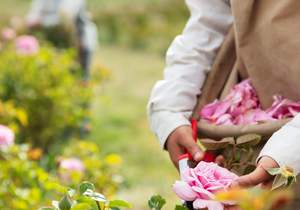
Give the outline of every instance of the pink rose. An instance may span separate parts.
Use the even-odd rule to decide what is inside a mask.
[[[9,41],[10,40],[14,39],[16,36],[16,32],[11,28],[4,28],[1,33],[3,40]]]
[[[208,163],[202,161],[194,169],[188,168],[184,173],[182,181],[177,181],[173,186],[175,193],[182,199],[186,201],[193,201],[193,205],[195,209],[209,208],[207,210],[224,210],[224,204],[229,204],[213,200],[215,199],[215,193],[222,191],[226,191],[234,180],[238,179],[238,176],[224,168],[221,167],[214,163]]]
[[[37,39],[33,36],[27,35],[22,35],[24,36],[20,36],[16,39],[15,44],[17,53],[24,55],[29,55],[36,54],[39,50],[39,43]]]
[[[81,160],[77,158],[70,158],[68,159],[64,159],[60,161],[60,163],[59,167],[62,169],[72,172],[78,172],[83,173],[85,169],[85,168]]]
[[[14,144],[14,134],[12,130],[5,126],[1,125],[0,126],[0,148],[6,147],[10,146]]]

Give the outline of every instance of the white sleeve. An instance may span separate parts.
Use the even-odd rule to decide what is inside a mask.
[[[257,160],[264,156],[269,156],[274,160],[281,166],[288,166],[293,168],[295,173],[299,175],[300,169],[300,113],[295,118],[284,126],[278,131],[274,133],[262,150]]]
[[[176,37],[169,49],[166,58],[166,67],[164,73],[164,79],[156,83],[152,91],[148,105],[148,113],[151,128],[159,139],[163,147],[167,138],[173,130],[182,125],[189,125],[189,117],[196,103],[197,97],[200,93],[200,89],[204,82],[207,74],[211,68],[218,49],[221,45],[233,21],[230,7],[227,0],[185,0],[191,12],[191,16],[182,34]]]

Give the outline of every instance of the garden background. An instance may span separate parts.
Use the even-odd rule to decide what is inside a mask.
[[[125,199],[132,203],[136,210],[147,209],[147,199],[154,194],[160,194],[167,198],[169,203],[166,209],[170,209],[178,201],[171,189],[171,185],[177,177],[177,173],[168,159],[167,154],[163,153],[153,134],[149,131],[146,114],[146,105],[152,87],[155,81],[161,78],[164,65],[164,54],[172,40],[183,28],[188,16],[187,10],[182,0],[87,0],[89,10],[98,28],[100,45],[94,60],[94,72],[97,77],[91,87],[92,91],[90,113],[91,118],[90,133],[83,141],[94,143],[100,148],[101,157],[117,157],[110,154],[118,154],[122,159],[120,166],[110,166],[112,171],[116,171],[123,177],[119,184],[116,197]],[[24,17],[30,6],[30,0],[1,0],[0,12],[1,16],[0,23],[0,28],[7,26],[15,16]],[[65,142],[63,138],[59,140],[55,139],[55,145],[48,153],[44,152],[44,156],[58,155],[63,152],[67,154],[73,152],[67,151],[71,144],[78,149],[73,139]],[[40,205],[46,205],[49,201],[45,201]],[[47,164],[41,165],[48,170]],[[32,83],[34,83],[34,77],[31,77]]]

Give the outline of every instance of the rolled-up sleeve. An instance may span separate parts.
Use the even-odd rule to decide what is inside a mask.
[[[218,49],[221,45],[233,21],[229,4],[227,0],[185,0],[191,13],[191,16],[182,34],[176,37],[167,52],[166,61],[166,67],[164,71],[164,79],[156,83],[152,91],[148,105],[148,114],[151,128],[159,139],[162,146],[164,146],[166,140],[172,131],[178,127],[184,125],[189,125],[189,117],[196,103],[197,97],[204,82],[207,74],[211,68]]]
[[[281,129],[274,133],[262,150],[258,158],[258,161],[261,157],[266,156],[270,157],[274,160],[281,166],[288,166],[293,168],[295,173],[299,175],[300,169],[300,114],[298,114],[294,119],[281,128]]]

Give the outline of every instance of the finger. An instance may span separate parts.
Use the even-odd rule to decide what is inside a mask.
[[[220,155],[218,155],[215,160],[215,163],[219,165],[220,166],[224,166],[225,160],[224,156]]]
[[[194,141],[192,137],[188,136],[180,140],[180,146],[187,149],[188,152],[192,155],[194,160],[198,162],[202,160],[204,156],[204,154],[200,149],[196,142]]]
[[[180,146],[176,144],[176,145],[171,146],[173,147],[169,147],[169,155],[171,160],[176,168],[179,169],[178,160],[181,154],[182,156],[183,152]]]
[[[268,173],[263,167],[259,166],[253,171],[253,172],[247,175],[239,177],[232,185],[232,187],[246,187],[244,188],[252,187],[265,182],[269,181],[272,177],[272,176],[268,174]]]

